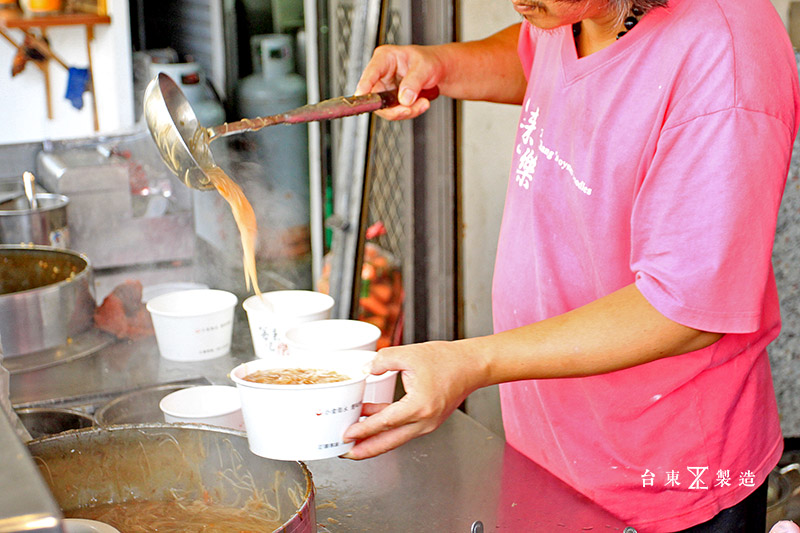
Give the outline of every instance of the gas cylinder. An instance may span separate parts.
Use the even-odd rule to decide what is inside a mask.
[[[154,77],[159,73],[163,72],[172,78],[182,91],[192,108],[200,124],[207,127],[222,124],[225,120],[225,111],[223,106],[216,97],[209,85],[207,79],[201,66],[195,62],[173,63],[164,63],[152,62],[149,66],[150,78]]]
[[[246,136],[253,141],[259,166],[263,174],[262,193],[268,209],[257,210],[258,224],[265,235],[284,236],[274,239],[290,242],[289,250],[277,251],[277,255],[294,255],[309,247],[301,242],[307,240],[309,224],[309,188],[308,129],[306,124],[269,126]],[[237,109],[241,118],[252,118],[277,114],[305,105],[307,100],[305,81],[295,70],[293,47],[293,38],[285,33],[252,36],[251,45],[254,73],[240,80],[237,89]],[[266,254],[273,255],[277,250],[270,250]],[[272,248],[278,244],[273,241]]]

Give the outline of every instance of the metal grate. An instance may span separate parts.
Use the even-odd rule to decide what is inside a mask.
[[[397,258],[401,263],[405,256],[404,247],[409,238],[404,221],[409,213],[407,185],[410,181],[411,125],[407,122],[392,122],[377,119],[375,126],[373,151],[369,171],[373,177],[368,200],[368,225],[381,220],[388,232],[374,241]],[[351,94],[355,87],[347,87],[345,74],[349,64],[349,52],[348,47],[352,17],[352,5],[345,2],[338,2],[331,11],[334,15],[331,31],[331,57],[332,89],[335,94]],[[386,43],[401,42],[402,18],[398,9],[388,9],[386,19]],[[342,126],[335,121],[331,125],[333,138],[337,139]],[[334,141],[334,161],[336,156]]]
[[[370,224],[381,220],[387,229],[387,234],[377,239],[377,244],[391,253],[401,262],[405,256],[403,248],[409,237],[406,232],[407,226],[404,221],[406,215],[409,195],[404,184],[409,183],[408,174],[410,170],[410,140],[411,130],[409,122],[391,122],[379,119],[376,123],[376,144],[372,166],[369,170],[374,176],[370,190],[368,219]],[[402,20],[398,11],[390,9],[387,14],[385,43],[398,43]]]

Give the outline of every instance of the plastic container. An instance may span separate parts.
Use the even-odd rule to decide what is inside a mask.
[[[268,357],[284,353],[286,349],[285,333],[287,329],[299,324],[329,318],[331,310],[334,304],[334,299],[330,296],[319,292],[300,290],[286,290],[263,293],[261,297],[255,295],[244,300],[243,307],[247,313],[255,355],[260,358]]]
[[[173,292],[151,299],[146,306],[152,317],[155,334],[161,356],[169,360],[186,362],[212,359],[229,353],[232,339],[234,309],[238,301],[236,296],[230,292],[213,289],[200,289]]]
[[[183,423],[202,424],[227,428],[241,431],[245,429],[241,408],[240,395],[235,387],[220,385],[190,387],[173,392],[161,399],[158,406],[164,414],[165,421],[169,423]]]
[[[295,358],[290,366],[277,359],[260,359],[242,364],[232,370],[231,377],[240,392],[244,418],[250,449],[254,454],[270,459],[306,461],[340,456],[353,448],[354,442],[343,443],[343,435],[347,428],[359,419],[370,357],[369,351],[342,357],[332,357],[328,354],[319,354],[313,357]],[[277,369],[283,368],[310,368],[324,370],[333,370],[349,377],[345,382],[306,385],[282,385],[264,384],[247,381],[243,378],[256,370]]]

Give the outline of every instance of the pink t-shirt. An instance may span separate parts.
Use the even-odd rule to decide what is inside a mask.
[[[493,288],[493,311],[496,332],[522,326],[571,310],[634,283],[652,305],[673,321],[698,329],[726,333],[720,341],[705,349],[608,374],[582,378],[522,381],[500,385],[507,442],[642,532],[676,531],[704,521],[738,502],[764,481],[781,454],[782,442],[766,347],[778,334],[781,320],[770,258],[776,220],[797,127],[798,83],[795,58],[784,27],[768,0],[670,0],[669,7],[650,11],[629,34],[599,52],[577,59],[570,28],[543,31],[523,23],[518,51],[530,83],[522,108],[498,247]]]

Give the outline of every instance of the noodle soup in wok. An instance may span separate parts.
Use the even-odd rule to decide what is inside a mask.
[[[314,490],[310,474],[303,464],[263,460],[250,455],[245,437],[240,432],[201,426],[188,428],[157,424],[142,424],[74,431],[29,442],[28,448],[65,516],[101,520],[124,532],[151,531],[181,532],[190,531],[228,532],[284,530],[302,532],[315,530]]]
[[[343,434],[348,427],[359,419],[366,379],[374,352],[361,351],[322,353],[292,359],[290,365],[281,357],[261,358],[238,366],[232,370],[231,377],[239,390],[250,450],[258,456],[279,460],[313,460],[339,456],[350,450],[354,443],[343,443]],[[325,374],[333,372],[346,379],[319,383],[284,383],[293,380],[291,374],[305,374],[312,370]],[[278,376],[277,383],[260,383],[246,379],[254,375],[267,375]]]

